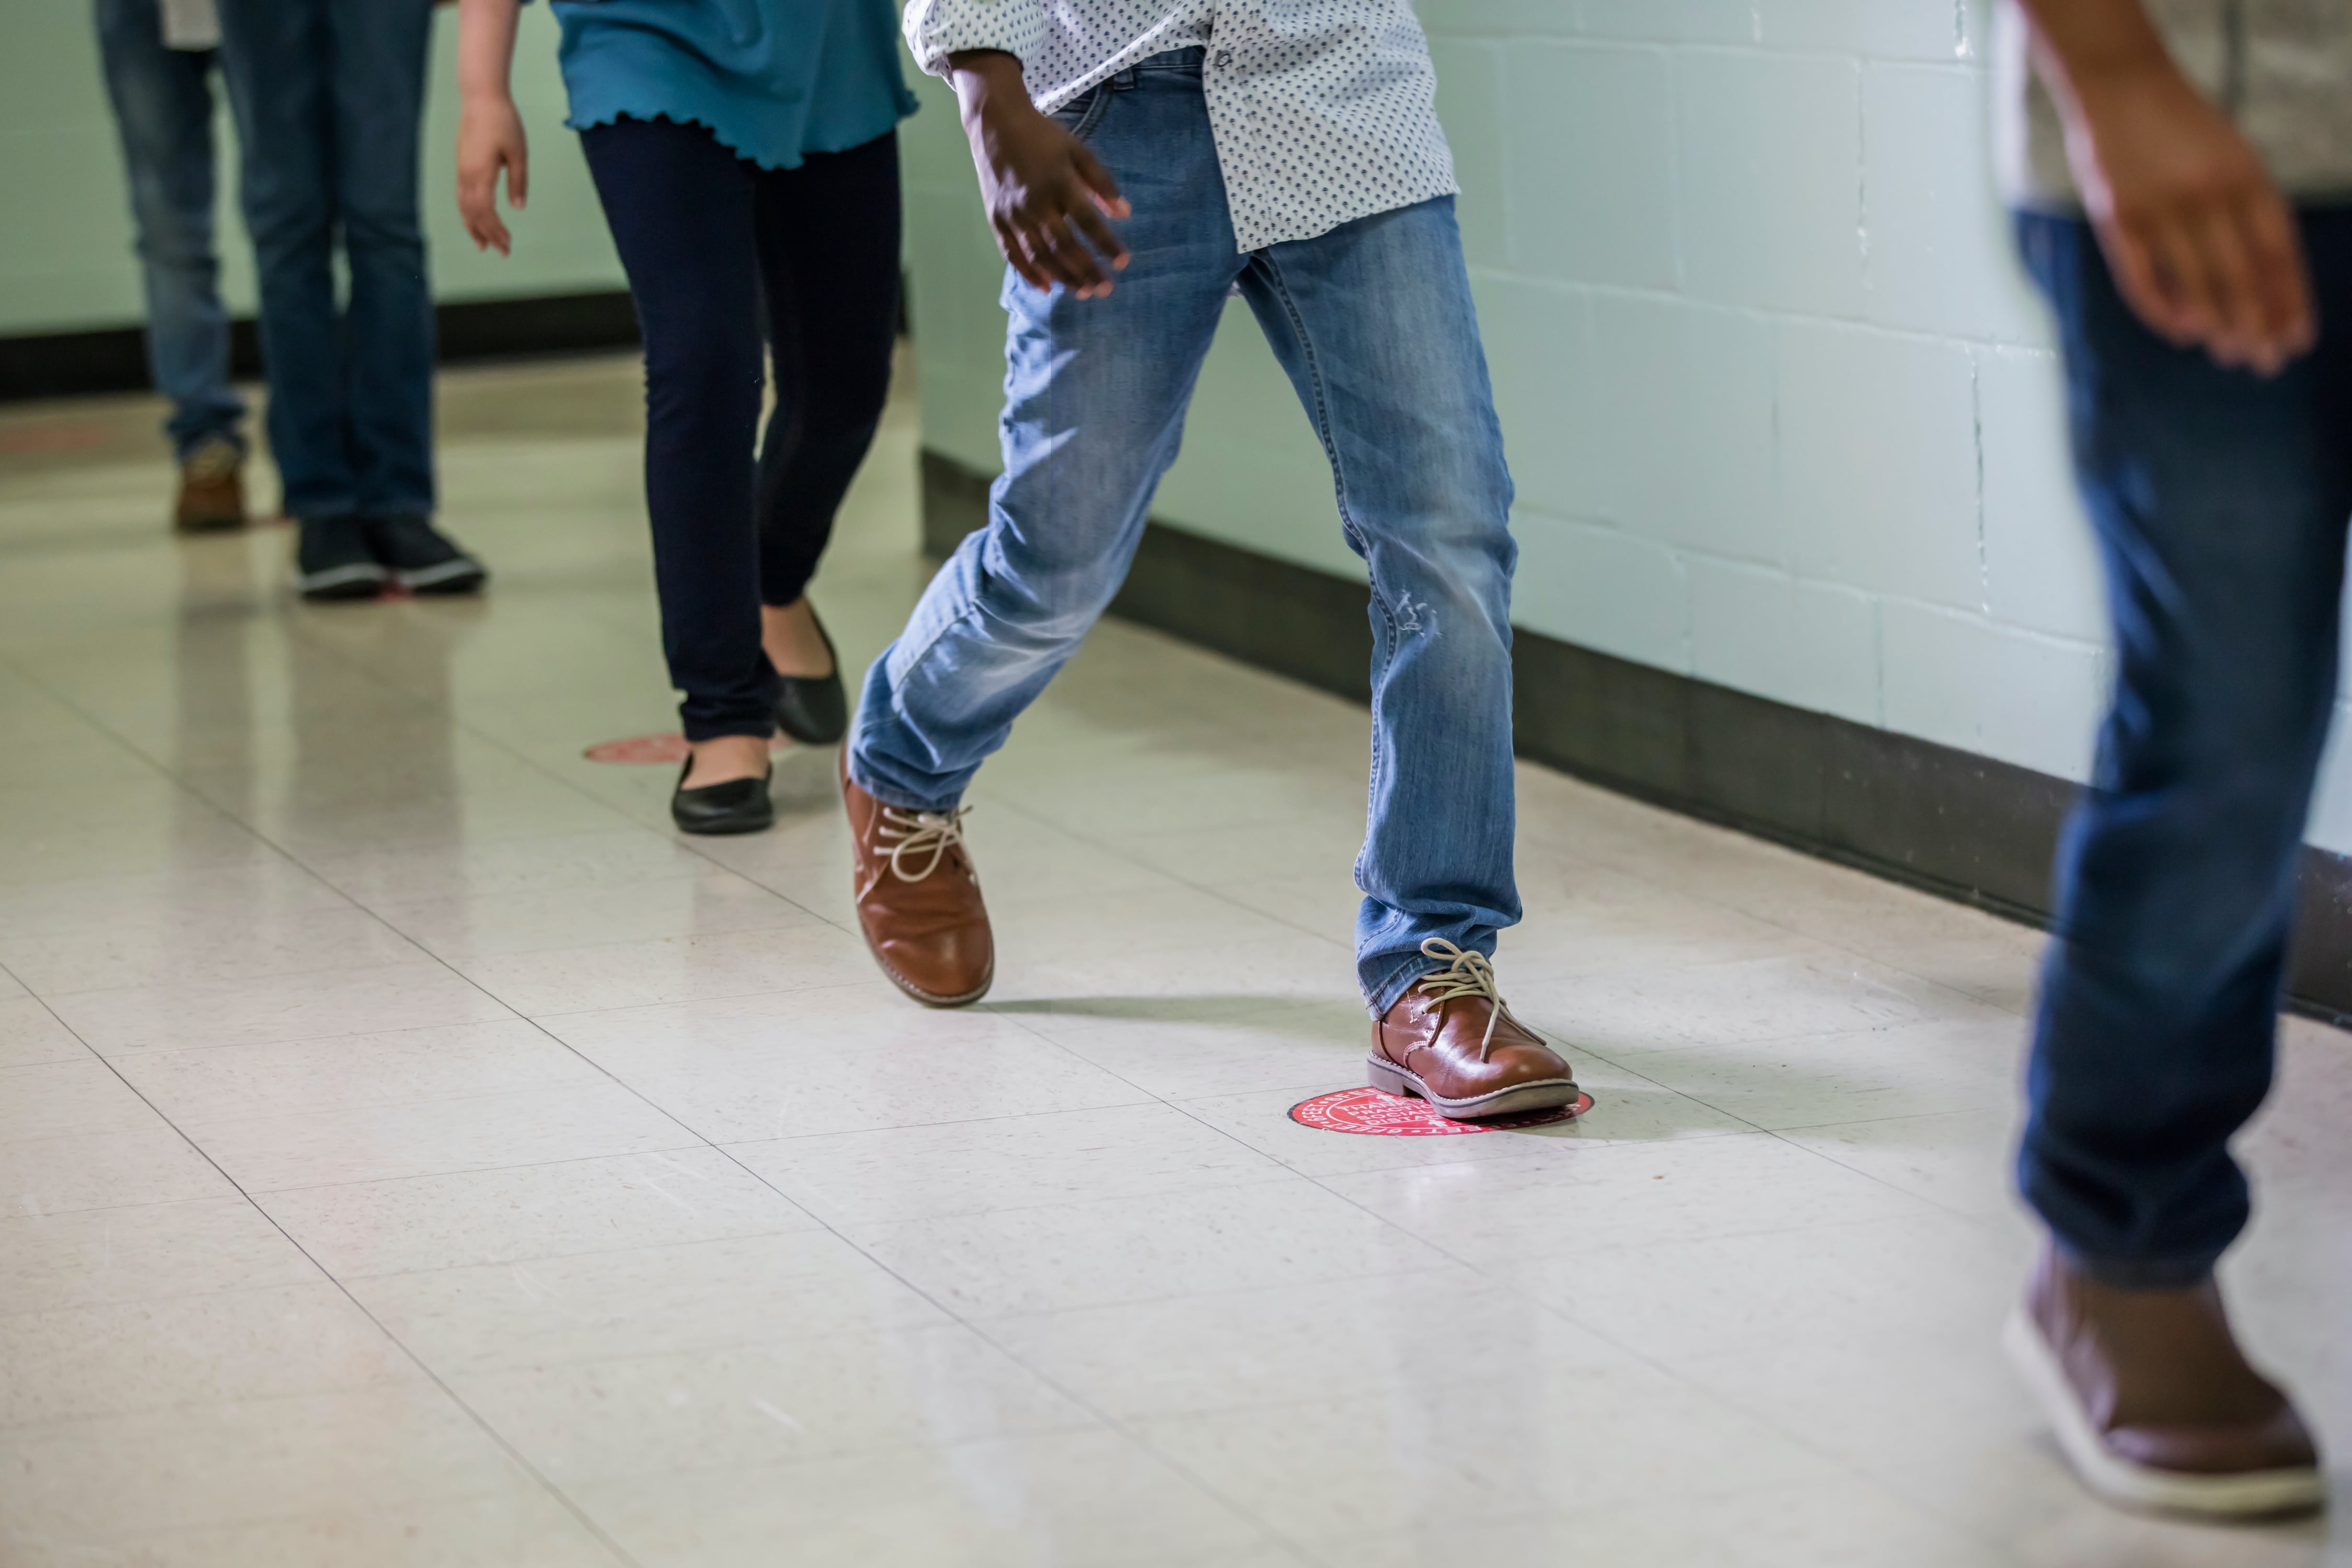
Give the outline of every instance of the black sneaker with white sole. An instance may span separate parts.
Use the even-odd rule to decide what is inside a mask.
[[[301,520],[296,563],[295,584],[302,598],[312,600],[373,599],[382,595],[392,574],[377,558],[360,520],[350,516]]]
[[[375,558],[390,572],[393,581],[418,595],[463,594],[477,591],[488,577],[484,565],[432,526],[428,518],[419,513],[367,518],[363,526]]]

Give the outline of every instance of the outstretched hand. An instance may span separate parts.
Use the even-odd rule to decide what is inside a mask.
[[[1015,272],[1036,288],[1067,287],[1082,299],[1109,294],[1113,273],[1127,268],[1130,255],[1108,220],[1129,217],[1131,210],[1107,170],[1086,145],[1057,122],[1037,111],[1027,94],[1018,58],[998,51],[976,51],[950,57],[985,205],[1001,250]]]

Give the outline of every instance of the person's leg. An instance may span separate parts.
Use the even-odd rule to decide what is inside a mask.
[[[435,321],[418,204],[419,137],[432,23],[432,0],[322,0],[327,14],[332,100],[335,210],[349,269],[349,299],[344,328],[348,348],[344,441],[351,457],[358,510],[373,518],[429,515],[435,503],[432,423]]]
[[[359,507],[358,484],[345,443],[347,395],[332,262],[337,130],[331,95],[329,36],[323,0],[217,0],[224,38],[221,56],[242,146],[240,203],[257,256],[261,345],[268,381],[268,429],[287,512],[302,521],[354,519]]]
[[[2352,500],[2352,209],[2305,218],[2324,332],[2316,351],[2270,380],[2216,367],[2201,351],[2172,348],[2139,324],[2118,296],[2087,224],[2035,216],[2021,223],[2027,258],[2056,308],[2066,366],[2076,478],[2105,558],[2120,667],[2089,790],[2069,823],[2058,857],[2055,930],[2036,1019],[2020,1184],[2053,1238],[2010,1342],[2085,1479],[2119,1500],[2223,1514],[2309,1504],[2322,1493],[2309,1439],[2284,1397],[2249,1366],[2230,1331],[2211,1271],[2248,1219],[2248,1186],[2227,1145],[2268,1092],[2302,832],[2336,688],[2339,600]]]
[[[2203,1278],[2246,1222],[2247,1187],[2225,1144],[2266,1095],[2302,828],[2336,689],[2337,613],[2352,489],[2352,431],[2343,401],[2352,321],[2329,319],[2320,349],[2271,380],[2217,368],[2200,352],[2175,350],[2138,324],[2116,294],[2085,225],[2029,218],[2026,250],[2057,306],[2066,359],[2077,479],[2103,552],[2120,660],[2115,702],[2102,731],[2093,781],[2062,843],[2056,879],[2056,932],[2041,994],[2021,1176],[2025,1193],[2074,1259],[2119,1287],[2183,1285]],[[2352,263],[2340,219],[2313,270]]]
[[[165,430],[182,458],[206,441],[226,440],[242,451],[243,403],[230,386],[228,321],[218,294],[218,267],[214,244],[213,54],[164,48],[157,6],[150,0],[96,0],[96,18],[108,89],[121,140],[148,313],[147,351],[154,384],[173,405]]]
[[[1370,566],[1374,722],[1368,835],[1356,871],[1364,897],[1357,930],[1360,978],[1371,1012],[1378,1017],[1422,974],[1445,964],[1423,952],[1432,939],[1491,956],[1498,931],[1521,916],[1513,873],[1514,814],[1509,599],[1516,550],[1507,523],[1513,497],[1450,197],[1351,222],[1324,236],[1257,252],[1242,286],[1307,407],[1332,464],[1345,536]]]
[[[1139,68],[1070,111],[1134,208],[1122,231],[1135,258],[1108,297],[1081,300],[1064,289],[1041,292],[1007,272],[1008,400],[1002,422],[1004,472],[992,489],[990,526],[966,538],[932,581],[900,637],[869,669],[853,731],[848,773],[856,784],[889,807],[936,813],[952,809],[982,762],[1003,744],[1015,718],[1044,689],[1113,597],[1139,541],[1154,486],[1178,452],[1184,411],[1239,267],[1194,52],[1188,68]]]
[[[699,127],[625,119],[582,132],[583,146],[629,281],[645,342],[647,418],[646,479],[666,651],[673,684],[686,693],[680,711],[688,741],[772,734],[772,676],[761,645],[758,544],[753,509],[753,450],[761,382],[753,186],[757,171]]]
[[[1241,264],[1202,90],[1199,50],[1144,61],[1071,105],[1061,118],[1089,144],[1133,205],[1122,234],[1134,259],[1108,296],[1091,300],[1031,287],[1008,269],[1002,297],[1008,310],[1007,403],[1001,423],[1005,471],[992,488],[989,526],[965,539],[930,584],[901,636],[869,668],[841,772],[852,837],[854,890],[861,929],[880,968],[908,995],[934,1007],[965,1005],[984,995],[993,978],[992,931],[961,835],[958,802],[973,773],[1071,654],[1114,595],[1139,539],[1155,484],[1177,454],[1185,408]]]
[[[830,536],[835,511],[872,443],[887,400],[897,324],[900,257],[900,210],[897,139],[894,132],[844,153],[813,155],[798,169],[761,174],[756,217],[776,396],[759,454],[757,509],[761,532],[761,589],[771,662],[787,678],[832,675],[828,652],[802,598]]]

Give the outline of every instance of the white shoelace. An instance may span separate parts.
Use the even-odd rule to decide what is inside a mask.
[[[885,805],[876,837],[889,847],[891,869],[900,879],[912,883],[924,880],[937,869],[950,850],[962,843],[962,821],[972,808],[964,806],[948,814],[909,811]],[[930,856],[919,871],[909,874],[904,858],[927,853]]]
[[[1481,952],[1463,950],[1445,939],[1429,938],[1420,945],[1423,955],[1447,961],[1449,967],[1427,973],[1415,982],[1415,987],[1439,1003],[1468,996],[1481,996],[1490,1003],[1489,1019],[1478,1050],[1481,1061],[1486,1059],[1497,1020],[1509,1016],[1516,1026],[1525,1030],[1501,998],[1498,981],[1490,961]]]

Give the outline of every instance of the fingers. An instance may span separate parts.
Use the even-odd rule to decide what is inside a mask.
[[[2254,289],[2261,312],[2283,361],[2308,351],[2316,339],[2316,313],[2311,301],[2309,281],[2299,234],[2286,204],[2267,191],[2242,205],[2240,225],[2247,245]]]
[[[1079,177],[1101,210],[1111,216],[1122,219],[1131,216],[1131,207],[1120,193],[1116,182],[1096,156],[1083,142],[1075,142],[1073,162]]]
[[[2137,216],[2104,228],[2102,238],[2119,292],[2150,329],[2179,347],[2202,347],[2221,365],[2273,375],[2309,347],[2315,335],[2315,318],[2297,230],[2283,203],[2266,195],[2232,193],[2229,199]]]
[[[1062,285],[1081,299],[1097,298],[1113,291],[1111,270],[1127,265],[1129,254],[1092,204],[1082,201],[1077,205],[1057,208],[1049,205],[1035,214],[999,219],[995,224],[1000,248],[1023,279],[1042,289]]]
[[[1112,284],[1100,261],[1072,227],[1068,214],[1053,214],[1041,227],[1041,235],[1053,256],[1081,298],[1093,298],[1109,291]]]
[[[497,213],[494,194],[494,174],[462,174],[459,180],[458,205],[466,230],[479,249],[494,248],[502,256],[510,255],[510,236]]]
[[[2178,271],[2166,252],[2168,241],[2163,226],[2144,220],[2101,225],[2100,237],[2117,289],[2135,314],[2153,331],[2179,346],[2192,341],[2188,315],[2177,300],[2172,281]]]
[[[1102,209],[1094,204],[1077,207],[1069,216],[1096,252],[1106,258],[1114,269],[1124,270],[1132,258],[1125,244],[1106,220]],[[1105,292],[1108,291],[1109,284],[1105,282]]]
[[[527,204],[529,177],[527,152],[519,146],[506,154],[508,192],[510,204],[518,211],[524,209]]]
[[[1033,259],[1023,232],[1001,218],[993,224],[1000,250],[1013,271],[1031,286],[1042,290],[1050,290],[1057,280],[1042,270]]]

